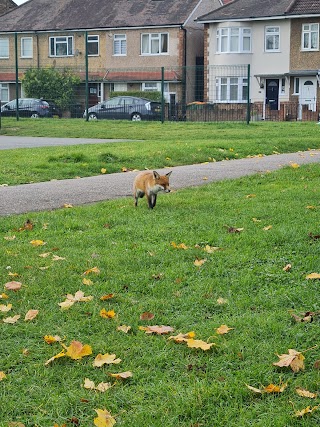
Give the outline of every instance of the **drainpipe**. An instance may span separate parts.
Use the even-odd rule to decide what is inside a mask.
[[[183,39],[184,47],[183,57],[182,78],[182,109],[183,117],[185,117],[186,113],[186,77],[187,69],[186,71],[187,61],[187,31],[181,24],[181,29],[183,30],[184,36],[184,41]]]
[[[18,99],[19,97],[19,86],[18,65],[18,40],[17,33],[15,33],[15,75],[15,80],[16,98],[16,118],[18,122],[19,120],[19,111],[18,107],[19,103]]]

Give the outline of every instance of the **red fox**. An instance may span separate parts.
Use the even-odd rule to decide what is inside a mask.
[[[133,185],[133,192],[135,200],[135,206],[139,205],[138,204],[138,199],[146,195],[149,208],[152,209],[156,206],[157,193],[161,191],[170,192],[169,182],[169,178],[172,172],[172,171],[164,175],[160,175],[157,171],[143,171],[138,174],[135,179]]]

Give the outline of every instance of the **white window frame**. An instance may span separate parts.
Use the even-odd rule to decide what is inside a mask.
[[[0,59],[8,59],[9,57],[9,38],[4,37],[0,37]]]
[[[244,89],[248,90],[248,79],[243,77],[237,77],[232,76],[228,77],[216,77],[216,102],[221,103],[243,103],[247,102],[247,98],[244,96]],[[233,96],[235,92],[237,96]]]
[[[299,77],[295,77],[294,80],[294,90],[293,94],[295,95],[299,95],[300,93],[300,79]]]
[[[99,56],[100,48],[99,35],[89,35],[87,36],[88,52],[88,56]],[[97,45],[97,53],[89,53],[89,49],[90,45]]]
[[[74,37],[72,36],[55,36],[53,37],[49,37],[49,56],[52,57],[64,57],[73,56],[74,54]],[[65,44],[66,48],[66,54],[61,54],[59,51],[59,47],[60,43],[63,47]]]
[[[252,45],[252,33],[251,28],[247,27],[222,27],[217,29],[216,37],[217,45],[216,49],[217,53],[251,53]],[[247,49],[246,45],[249,40],[249,46]]]
[[[33,38],[31,37],[22,37],[21,40],[21,58],[33,58]]]
[[[3,103],[9,102],[9,84],[7,83],[0,83],[0,101]]]
[[[141,55],[169,55],[169,33],[165,32],[163,33],[141,33]]]
[[[307,24],[302,24],[301,49],[303,51],[318,51],[319,49],[319,23],[309,23]],[[313,42],[313,38],[314,34],[316,38],[316,44],[314,47]]]
[[[114,34],[113,39],[113,55],[116,56],[126,56],[127,54],[127,39],[126,34]]]
[[[265,52],[280,52],[280,27],[278,26],[266,26],[265,29]],[[268,45],[272,45],[269,48]]]

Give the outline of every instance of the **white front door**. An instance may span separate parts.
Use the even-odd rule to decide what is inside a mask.
[[[300,78],[300,92],[299,101],[300,105],[308,105],[308,109],[311,111],[316,111],[316,103],[317,99],[316,98],[317,82],[315,78]]]

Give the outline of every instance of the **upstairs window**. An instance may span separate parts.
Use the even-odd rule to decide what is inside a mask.
[[[24,37],[22,38],[21,39],[21,58],[32,58],[33,56],[33,41],[32,37]]]
[[[265,28],[265,51],[268,52],[279,52],[280,48],[280,27],[276,26],[269,27],[269,26]]]
[[[7,38],[0,38],[0,58],[9,58],[9,39]]]
[[[97,35],[88,35],[87,42],[88,56],[98,56],[99,54],[99,36]]]
[[[127,44],[126,35],[124,34],[115,34],[113,38],[113,55],[118,56],[125,56],[127,53]]]
[[[59,36],[57,37],[50,37],[49,40],[49,46],[50,46],[49,50],[50,56],[55,56],[59,57],[68,56],[72,56],[73,54],[73,36]]]
[[[319,26],[318,22],[313,24],[303,24],[302,27],[302,50],[318,50],[319,48]]]
[[[151,55],[168,54],[168,42],[169,37],[168,33],[150,33],[146,34],[141,34],[141,55]]]
[[[217,53],[251,53],[251,28],[235,27],[229,27],[227,28],[219,28],[217,31]]]

